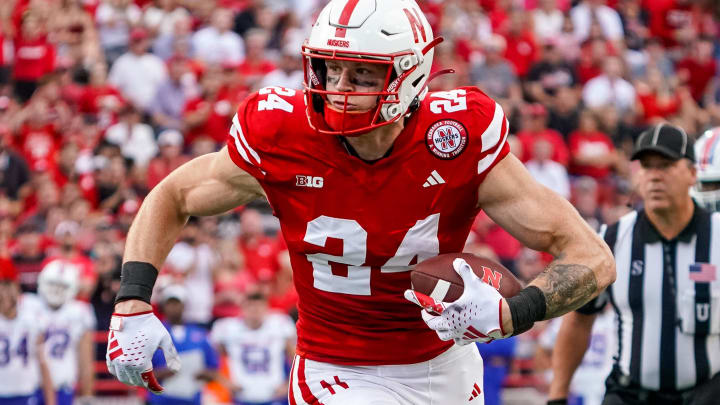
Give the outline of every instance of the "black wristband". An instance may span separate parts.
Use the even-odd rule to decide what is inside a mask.
[[[123,264],[121,272],[121,285],[116,297],[115,303],[132,299],[137,299],[150,304],[150,300],[153,288],[158,275],[158,270],[151,264],[144,262],[131,261]]]
[[[546,312],[546,301],[543,293],[537,286],[529,286],[520,291],[517,295],[506,299],[511,314],[513,326],[513,335],[518,335],[528,330],[533,326],[534,322],[539,321],[544,319]]]
[[[548,400],[546,404],[547,405],[567,405],[568,402],[566,398],[563,398],[561,399]]]

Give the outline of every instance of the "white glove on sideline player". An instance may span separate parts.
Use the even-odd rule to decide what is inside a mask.
[[[168,368],[175,373],[180,370],[180,359],[168,332],[162,323],[151,311],[132,314],[114,314],[111,318],[106,359],[108,370],[122,382],[129,385],[142,386],[157,394],[164,390],[156,379],[152,371],[152,357],[158,348],[162,348]]]
[[[405,290],[405,298],[424,308],[421,312],[423,319],[430,328],[435,330],[441,340],[454,340],[456,344],[465,345],[472,342],[482,342],[486,343],[496,339],[508,338],[511,334],[502,331],[502,302],[503,298],[497,290],[484,282],[475,274],[470,266],[464,259],[458,258],[453,261],[453,267],[463,280],[464,286],[463,294],[453,303],[437,302],[427,295],[410,290]]]

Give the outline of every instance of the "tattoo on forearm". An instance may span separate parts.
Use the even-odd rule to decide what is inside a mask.
[[[593,271],[587,266],[575,264],[571,264],[552,263],[535,279],[536,285],[544,292],[547,307],[545,319],[554,318],[567,312],[578,308],[588,301],[597,292],[598,286],[596,277]]]

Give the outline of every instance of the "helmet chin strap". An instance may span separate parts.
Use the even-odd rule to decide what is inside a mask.
[[[326,124],[333,130],[342,132],[351,131],[370,126],[370,125],[375,114],[376,108],[365,112],[342,111],[337,109],[325,102],[324,109],[324,116]],[[367,132],[360,132],[362,133],[342,134],[342,136],[355,137],[362,135]]]

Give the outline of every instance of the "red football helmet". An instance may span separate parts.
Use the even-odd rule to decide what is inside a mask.
[[[441,38],[433,38],[432,28],[414,0],[332,0],[321,12],[302,48],[306,110],[310,125],[320,133],[347,136],[356,136],[399,120],[414,110],[427,92],[426,84],[429,79],[435,45],[441,42]],[[364,92],[326,91],[326,71],[325,63],[329,60],[383,64],[387,70],[382,91],[368,93]],[[376,96],[378,101],[374,109],[362,112],[349,111],[347,105],[350,96]],[[327,95],[339,95],[344,97],[344,106],[342,110],[328,105]]]

